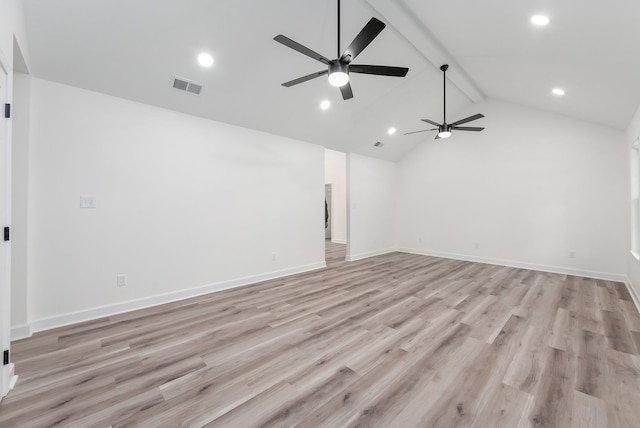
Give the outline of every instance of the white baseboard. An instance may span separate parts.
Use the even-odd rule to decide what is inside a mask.
[[[390,253],[398,251],[394,248],[389,248],[387,249],[377,250],[365,253],[363,253],[352,255],[347,255],[345,258],[346,261],[355,261],[367,258]]]
[[[333,243],[342,244],[346,245],[347,243],[347,241],[342,239],[333,239],[332,237],[331,242]]]
[[[193,288],[159,295],[152,296],[125,302],[102,306],[70,313],[63,314],[37,320],[30,323],[30,332],[34,333],[55,328],[130,311],[173,302],[233,288],[314,270],[325,268],[325,261],[281,270],[237,279],[215,283]]]
[[[13,389],[14,388],[16,384],[18,379],[18,375],[15,375],[15,365],[12,363],[10,363],[9,370],[10,374],[9,391]]]
[[[639,312],[640,312],[640,296],[637,291],[628,277],[626,277],[624,282],[631,295],[635,305]]]
[[[173,302],[215,292],[296,274],[326,268],[325,261],[311,264],[227,281],[210,284],[185,290],[147,297],[135,300],[98,307],[36,320],[26,325],[13,326],[11,333],[11,340],[15,340],[28,337],[33,333],[130,311]],[[354,261],[398,251],[413,254],[461,260],[563,274],[622,282],[627,285],[636,305],[640,311],[640,297],[625,275],[582,270],[497,259],[486,258],[452,253],[411,248],[388,248],[369,252],[346,256],[345,261]]]
[[[507,260],[487,258],[451,253],[411,248],[398,248],[397,251],[406,253],[422,255],[467,261],[518,268],[562,274],[577,276],[582,277],[620,282],[626,282],[626,277],[622,274],[618,274],[601,272],[575,269],[571,268],[537,264]]]
[[[17,381],[17,377],[15,374],[15,366],[12,362],[7,365],[0,366],[0,370],[4,371],[3,372],[3,376],[5,376],[3,381],[0,385],[0,401],[8,394],[11,389],[13,389]]]
[[[26,324],[22,324],[22,325],[13,326],[11,329],[11,341],[13,341],[31,337],[31,332],[30,325]]]

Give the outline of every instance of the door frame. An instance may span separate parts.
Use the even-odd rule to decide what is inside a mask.
[[[4,138],[0,143],[0,160],[3,164],[4,177],[0,177],[0,182],[3,187],[3,191],[0,197],[0,208],[4,222],[0,227],[11,226],[11,118],[4,118],[4,103],[11,104],[11,68],[8,62],[0,50],[0,81],[3,88],[2,92],[4,99],[0,99],[0,105],[2,109],[0,120],[4,120]],[[0,354],[4,354],[5,349],[10,354],[11,292],[11,241],[0,240],[0,256],[3,260],[4,267],[0,273]],[[0,369],[0,400],[7,394],[15,382],[14,375],[14,366],[9,359],[9,364],[4,364],[4,357]]]

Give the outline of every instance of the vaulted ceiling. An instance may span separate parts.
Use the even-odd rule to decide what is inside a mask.
[[[530,0],[342,0],[341,47],[345,48],[372,16],[385,22],[388,26],[358,58],[357,63],[403,66],[411,69],[405,78],[351,75],[354,99],[343,101],[339,90],[329,85],[324,76],[287,89],[281,83],[322,69],[323,65],[272,40],[281,33],[328,57],[336,57],[336,0],[24,0],[31,67],[34,76],[181,112],[379,158],[397,160],[416,145],[434,139],[430,132],[406,136],[402,133],[425,128],[420,118],[442,119],[442,77],[438,67],[444,63],[450,64],[447,98],[448,117],[488,96],[624,130],[640,102],[640,2],[633,0]],[[171,89],[173,75],[203,83],[204,89],[198,97]],[[547,27],[533,27],[528,18],[541,12],[553,20]],[[203,69],[195,59],[203,50],[214,55],[214,66]],[[555,87],[565,88],[566,95],[558,98],[549,92]],[[324,112],[318,106],[325,98],[333,104]],[[399,130],[392,137],[385,132],[392,126]],[[372,147],[377,140],[385,144],[382,149]]]

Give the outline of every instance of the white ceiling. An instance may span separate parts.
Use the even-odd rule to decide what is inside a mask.
[[[353,100],[343,101],[338,89],[331,87],[323,77],[286,89],[280,83],[323,69],[323,65],[272,40],[280,33],[328,57],[336,57],[336,0],[24,0],[32,74],[38,77],[199,116],[302,140],[332,148],[396,161],[416,145],[434,138],[430,132],[403,137],[402,133],[426,128],[419,118],[442,119],[442,82],[439,67],[443,62],[451,64],[447,94],[448,118],[484,97],[500,99],[614,127],[624,130],[640,102],[640,2],[636,0],[530,0],[342,0],[342,50],[346,47],[373,15],[389,25],[354,62],[409,67],[407,78],[352,75]],[[172,74],[203,83],[203,93],[197,97],[170,89]],[[542,29],[529,24],[530,15],[544,12],[553,22]],[[195,56],[202,51],[208,51],[216,58],[213,68],[199,67]],[[568,94],[560,99],[550,94],[551,88],[564,87]],[[327,111],[320,111],[319,102],[328,98],[333,106]],[[392,137],[385,133],[390,125],[400,130]],[[372,147],[377,140],[386,144],[382,149]],[[472,125],[483,126],[481,119]]]

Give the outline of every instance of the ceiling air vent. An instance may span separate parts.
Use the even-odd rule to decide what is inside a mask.
[[[380,148],[384,146],[384,144],[380,142],[376,142],[374,145],[374,147],[376,147]]]
[[[172,87],[177,90],[184,92],[187,92],[192,94],[199,95],[203,89],[203,85],[200,83],[188,80],[177,76],[172,76]]]

